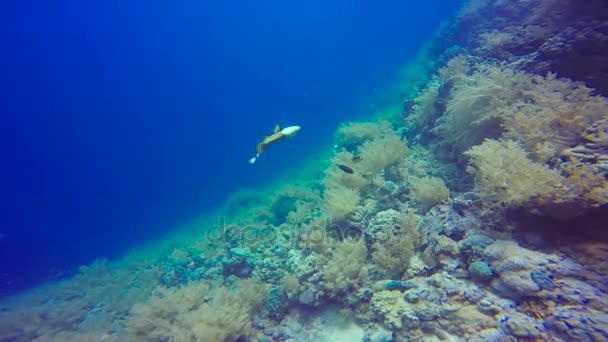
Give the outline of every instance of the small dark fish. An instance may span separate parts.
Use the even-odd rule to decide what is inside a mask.
[[[346,173],[353,174],[354,172],[354,170],[348,166],[341,164],[336,165],[344,172]]]
[[[352,159],[353,162],[358,162],[362,160],[360,159],[362,159],[360,155],[355,155],[357,156],[353,156]]]

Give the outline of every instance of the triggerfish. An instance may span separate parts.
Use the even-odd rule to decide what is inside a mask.
[[[249,159],[249,163],[251,164],[255,163],[257,159],[266,148],[271,145],[277,142],[282,141],[293,136],[300,131],[301,127],[299,126],[291,126],[281,129],[277,123],[274,129],[274,133],[269,136],[265,136],[261,142],[257,144],[256,149],[256,156]]]

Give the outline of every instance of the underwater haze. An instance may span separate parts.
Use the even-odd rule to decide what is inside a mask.
[[[216,207],[236,190],[270,184],[292,174],[332,143],[334,129],[342,122],[373,114],[383,90],[394,78],[399,67],[416,56],[424,42],[430,39],[442,20],[449,18],[460,4],[455,1],[427,1],[414,3],[399,1],[176,1],[25,1],[2,2],[2,31],[0,125],[1,170],[0,175],[0,293],[8,294],[48,280],[70,275],[78,266],[103,257],[115,258],[144,243],[171,233],[174,228]],[[302,126],[302,130],[294,140],[265,152],[254,166],[246,162],[254,155],[256,142],[271,133],[275,124]]]

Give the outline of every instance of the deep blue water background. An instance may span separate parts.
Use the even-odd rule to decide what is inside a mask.
[[[393,78],[398,67],[414,57],[421,45],[431,37],[441,20],[447,19],[458,7],[457,1],[430,0],[422,2],[397,1],[319,0],[297,1],[170,1],[9,1],[0,4],[1,51],[0,92],[0,293],[14,291],[63,274],[98,257],[118,257],[132,247],[165,234],[179,224],[218,204],[236,189],[265,185],[302,165],[330,143],[337,123],[364,115],[379,90]],[[302,125],[303,131],[287,144],[271,148],[253,167],[247,164],[260,137],[271,132],[275,123]]]

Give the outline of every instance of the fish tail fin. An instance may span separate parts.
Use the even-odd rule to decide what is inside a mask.
[[[257,158],[258,157],[253,157],[251,158],[250,158],[248,162],[250,163],[248,164],[254,164],[256,162]]]

